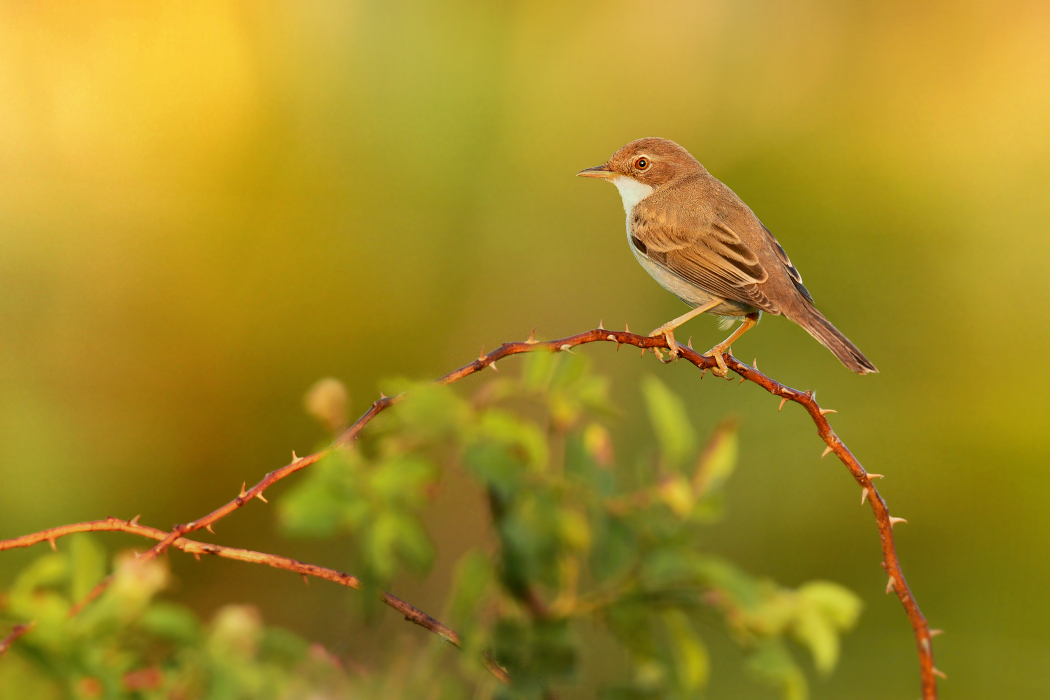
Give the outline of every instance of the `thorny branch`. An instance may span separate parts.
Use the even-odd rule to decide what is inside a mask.
[[[185,539],[184,535],[203,529],[211,530],[211,525],[256,498],[266,502],[263,492],[278,481],[322,459],[335,450],[354,442],[368,423],[382,411],[404,400],[405,394],[382,396],[326,449],[304,457],[294,457],[289,464],[268,474],[249,490],[244,487],[236,498],[197,520],[174,527],[169,533],[114,518],[56,528],[13,540],[0,541],[0,550],[47,541],[71,532],[112,529],[132,532],[158,540],[156,545],[138,556],[137,562],[155,558],[171,546],[196,554],[204,553],[273,566],[323,578],[355,588],[361,587],[359,580],[346,574],[272,555],[200,543]],[[800,404],[810,416],[826,446],[823,456],[833,451],[862,488],[862,504],[869,501],[878,526],[883,556],[882,566],[888,574],[887,593],[894,591],[904,607],[913,628],[919,655],[923,700],[937,700],[937,677],[944,675],[934,667],[931,639],[939,631],[930,629],[907,584],[895,550],[892,527],[904,519],[891,516],[885,501],[871,480],[882,476],[868,473],[830,426],[825,415],[834,412],[818,405],[811,390],[804,392],[785,386],[726,353],[725,364],[744,381],[751,381],[781,399],[780,409],[789,401]],[[615,342],[618,347],[625,344],[644,349],[668,348],[666,338],[644,336],[625,331],[606,330],[600,326],[595,329],[553,341],[536,341],[532,334],[527,341],[507,343],[436,380],[434,384],[447,385],[490,367],[496,370],[496,362],[512,355],[540,351],[558,352],[595,342]],[[405,614],[408,619],[455,643],[458,638],[451,630],[390,594],[384,594],[384,602]],[[676,344],[681,357],[703,371],[717,367],[716,359],[696,353],[692,348]],[[112,579],[112,575],[102,582],[70,611],[75,614],[104,591]],[[505,681],[507,675],[493,660],[485,659],[490,671]],[[26,630],[17,628],[0,645],[0,651]]]
[[[305,583],[307,576],[317,577],[361,591],[365,586],[357,577],[335,570],[276,555],[243,549],[205,543],[179,537],[170,546],[193,555],[198,559],[204,554],[291,571],[302,575]],[[0,551],[31,546],[46,541],[54,545],[57,538],[80,532],[117,531],[129,533],[160,541],[168,537],[166,531],[138,524],[138,516],[128,522],[112,516],[104,520],[85,522],[57,527],[32,534],[0,542]],[[380,593],[381,601],[403,615],[406,620],[423,627],[461,649],[461,640],[455,632],[433,618],[397,597],[385,591]],[[495,677],[505,683],[510,683],[506,671],[486,653],[483,657],[484,664]],[[17,626],[0,644],[0,655],[19,636],[33,628],[31,623]]]

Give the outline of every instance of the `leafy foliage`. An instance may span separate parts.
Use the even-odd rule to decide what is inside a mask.
[[[700,698],[712,672],[706,640],[727,635],[745,650],[753,677],[791,699],[807,697],[807,677],[792,651],[792,641],[807,651],[818,673],[830,672],[838,659],[840,634],[853,626],[861,609],[857,597],[837,584],[816,580],[791,590],[700,550],[704,530],[724,509],[723,489],[737,462],[737,432],[731,421],[717,426],[702,449],[680,399],[655,377],[645,377],[641,388],[659,449],[644,469],[624,469],[616,456],[608,421],[615,420],[605,379],[591,374],[584,359],[539,353],[528,356],[521,376],[494,378],[469,401],[440,386],[414,387],[412,398],[380,416],[359,443],[312,466],[280,502],[281,523],[288,534],[309,537],[351,536],[363,580],[371,587],[388,587],[401,571],[424,574],[436,552],[421,518],[445,469],[464,469],[487,495],[497,548],[490,556],[477,549],[462,558],[442,619],[461,634],[465,654],[450,663],[438,641],[407,657],[392,658],[384,674],[348,674],[323,650],[282,631],[266,628],[250,608],[230,606],[205,625],[183,607],[154,599],[168,581],[162,562],[117,569],[118,582],[95,604],[73,619],[67,616],[70,605],[104,575],[104,555],[88,537],[71,538],[68,553],[45,555],[23,572],[4,600],[3,615],[15,621],[36,620],[39,626],[16,644],[21,660],[0,662],[0,695],[7,687],[34,688],[35,697],[171,698],[291,698],[320,693],[343,697],[473,697],[479,688],[500,698],[543,698],[571,687],[595,663],[590,648],[618,649],[618,672],[605,683],[602,698]],[[511,674],[512,686],[496,685],[478,661],[486,651]]]

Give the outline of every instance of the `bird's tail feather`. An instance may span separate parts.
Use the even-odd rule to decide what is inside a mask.
[[[803,328],[828,349],[849,369],[860,374],[877,373],[877,369],[852,342],[840,332],[813,306],[806,304],[796,308],[789,317]]]

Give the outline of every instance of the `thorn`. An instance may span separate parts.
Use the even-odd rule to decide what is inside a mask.
[[[561,351],[568,352],[568,353],[573,354],[571,347],[569,344],[564,344],[559,347],[560,352]]]
[[[201,560],[199,552],[194,552],[193,554],[195,558],[199,563]]]
[[[603,321],[603,319],[599,321],[598,328],[600,330],[604,330]]]
[[[906,519],[892,516],[890,516],[889,519],[891,527],[898,523],[905,523],[909,522]]]
[[[817,394],[816,390],[811,391],[813,392],[807,392],[807,393],[811,399],[815,402],[816,400],[816,394]]]
[[[141,514],[139,514],[129,521],[129,525],[138,525]]]
[[[869,490],[865,487],[862,491],[862,496],[861,503],[862,507],[865,503],[869,494]]]
[[[886,587],[886,594],[892,593],[895,589],[895,585],[893,577],[889,577]]]
[[[243,498],[246,494],[245,486],[246,488],[246,482],[242,482],[242,487],[239,496]]]
[[[380,399],[378,400],[382,401],[388,398],[381,390],[380,392]]]
[[[819,411],[822,416],[826,415],[830,413],[837,413],[837,410],[831,409],[820,409]]]
[[[739,384],[743,384],[746,380],[747,379],[743,376],[741,376],[739,383]]]
[[[292,464],[294,464],[301,460],[303,458],[299,458],[294,450],[292,450]]]
[[[625,332],[630,333],[629,325],[626,322],[625,325]]]
[[[483,345],[481,349],[478,359],[478,360],[483,362],[485,359],[485,350]]]
[[[607,339],[611,341],[615,341],[617,340],[615,336],[610,334],[610,335],[607,336]]]
[[[53,537],[49,537],[48,541],[53,551],[57,551],[56,539]]]
[[[255,498],[257,498],[265,503],[268,503],[268,500],[263,496],[262,492],[260,492],[255,494]]]
[[[535,338],[535,328],[533,328],[525,342],[527,344],[535,344],[538,342]]]
[[[944,630],[938,629],[930,629],[928,633],[930,637],[934,637],[939,635],[944,634]]]
[[[788,399],[787,397],[783,397],[781,401],[778,408],[778,412],[780,412],[786,403],[787,403]]]
[[[935,675],[945,680],[949,679],[948,678],[946,674],[935,667],[934,667],[932,671],[934,675]]]
[[[687,347],[692,350],[693,349],[692,342],[692,338],[693,337],[689,336],[687,344]]]
[[[872,479],[878,478],[880,479],[885,477],[881,474],[867,473],[869,480]]]
[[[822,453],[821,458],[822,459],[828,454],[833,451],[833,447],[829,445],[825,449]]]
[[[647,349],[643,347],[641,350],[641,354],[640,357],[644,357],[645,353],[646,353]]]
[[[210,533],[215,534],[216,534],[211,525],[212,524],[207,524],[205,527]]]
[[[495,361],[494,361],[488,365],[492,370],[498,372],[498,369],[496,365]]]
[[[302,581],[303,579],[304,584],[309,585],[309,580],[306,574],[305,573],[301,573]]]

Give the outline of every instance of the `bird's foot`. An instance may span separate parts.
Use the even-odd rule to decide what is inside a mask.
[[[731,354],[731,347],[720,343],[716,345],[708,351],[702,354],[705,356],[712,357],[715,361],[717,366],[710,369],[717,376],[722,377],[726,377],[728,373],[728,369],[723,356],[727,351]]]
[[[670,358],[665,360],[660,349],[656,347],[652,348],[654,353],[661,362],[666,364],[677,360],[679,353],[673,331],[673,328],[666,325],[660,327],[649,334],[649,337],[657,337],[663,335],[666,340]]]

